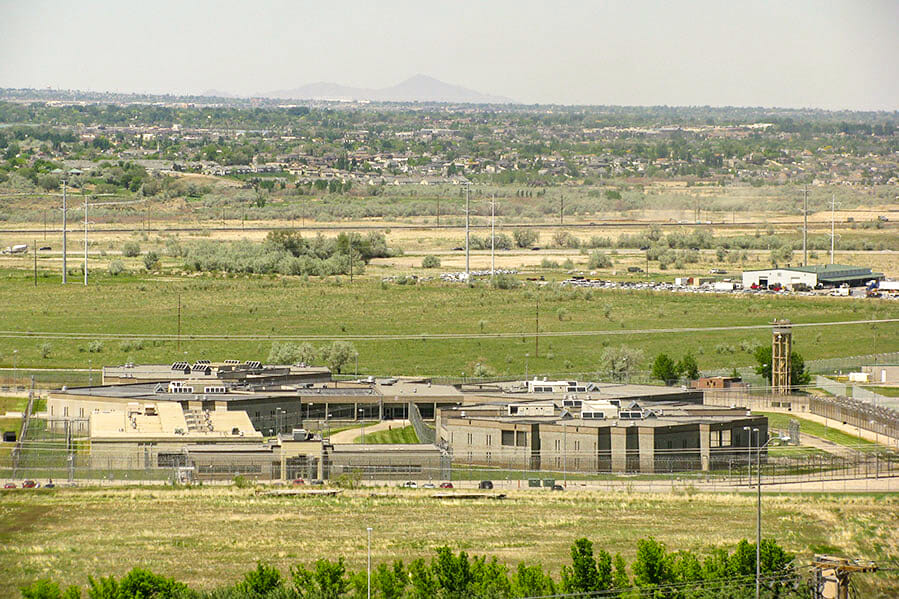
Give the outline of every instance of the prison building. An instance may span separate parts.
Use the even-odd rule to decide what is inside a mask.
[[[553,415],[512,415],[507,412],[510,405],[488,405],[442,410],[438,422],[438,439],[452,451],[454,463],[504,468],[582,472],[638,472],[645,473],[726,468],[736,460],[745,460],[750,443],[749,434],[742,427],[758,428],[762,439],[768,434],[766,417],[749,415],[746,410],[682,404],[655,405],[651,408],[633,402],[619,406],[612,417],[609,410],[600,410],[588,405],[582,413],[574,414],[558,404]]]
[[[102,381],[103,385],[138,383],[167,383],[173,381],[201,381],[205,383],[218,381],[234,383],[263,384],[284,384],[327,383],[332,379],[329,368],[303,365],[264,365],[258,361],[247,361],[229,360],[214,363],[207,360],[199,360],[193,363],[184,361],[167,364],[135,364],[131,363],[115,366],[103,366],[102,371]]]

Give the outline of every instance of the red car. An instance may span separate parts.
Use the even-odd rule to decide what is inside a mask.
[[[293,485],[305,485],[305,483],[304,479],[300,478],[296,478],[298,479],[294,479],[292,482]]]
[[[9,482],[8,482],[4,484],[4,489],[13,489],[17,488],[15,483]]]
[[[443,482],[438,486],[442,489],[450,489],[454,488],[453,484],[450,482]]]
[[[34,480],[25,480],[22,484],[22,488],[34,488],[38,485],[37,484]]]

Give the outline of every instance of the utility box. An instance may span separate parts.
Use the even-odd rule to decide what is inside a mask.
[[[543,487],[548,488],[552,488],[555,484],[555,479],[543,479]]]
[[[542,485],[540,479],[528,479],[528,487],[531,488],[538,488]]]

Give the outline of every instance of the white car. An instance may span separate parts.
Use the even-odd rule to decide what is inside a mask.
[[[417,488],[418,486],[416,482],[414,481],[408,481],[403,484],[404,489],[405,488]]]

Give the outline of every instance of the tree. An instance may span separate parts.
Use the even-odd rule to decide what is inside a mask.
[[[637,586],[657,586],[671,581],[671,574],[669,561],[664,545],[652,538],[638,540],[638,548],[636,558],[631,567],[634,573],[634,581]]]
[[[625,381],[634,373],[639,365],[643,360],[643,353],[641,350],[629,348],[623,345],[618,347],[609,347],[604,349],[600,357],[600,369],[606,377],[616,381]]]
[[[591,593],[609,589],[612,585],[612,557],[606,550],[600,550],[599,555],[594,559],[593,544],[587,538],[580,538],[575,541],[571,547],[572,567],[562,566],[562,588],[567,593]]]
[[[258,561],[256,569],[249,572],[244,575],[244,579],[236,586],[250,597],[262,599],[283,585],[283,578],[277,568]]]
[[[349,580],[347,576],[343,557],[339,557],[335,563],[325,559],[316,560],[313,571],[307,570],[303,565],[291,567],[291,574],[296,592],[300,599],[340,599],[349,588]]]
[[[112,576],[96,580],[88,576],[89,587],[88,596],[92,599],[119,599],[137,597],[148,599],[174,599],[188,594],[188,589],[183,583],[177,582],[173,579],[157,575],[148,570],[140,568],[135,568],[129,571],[119,582]]]
[[[796,387],[809,384],[811,380],[811,374],[808,372],[804,362],[804,358],[798,352],[794,351],[790,353],[791,371],[791,387]],[[772,359],[773,351],[771,346],[764,345],[758,347],[753,354],[758,364],[755,370],[756,373],[764,377],[770,386],[772,379]]]
[[[544,573],[540,565],[527,566],[523,563],[519,563],[517,569],[512,578],[512,591],[515,597],[536,597],[556,594],[556,588],[551,576]]]
[[[681,358],[676,365],[676,369],[679,375],[689,380],[693,380],[698,379],[700,375],[698,365],[695,358],[692,354],[688,353]]]
[[[344,341],[334,341],[330,346],[322,347],[320,353],[323,360],[331,370],[332,372],[341,373],[342,369],[352,360],[358,357],[358,353],[352,343]]]
[[[669,385],[678,378],[678,371],[673,360],[666,353],[659,353],[656,357],[653,363],[651,373],[653,378],[658,379]]]

